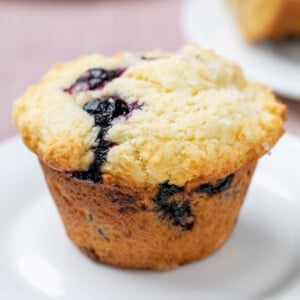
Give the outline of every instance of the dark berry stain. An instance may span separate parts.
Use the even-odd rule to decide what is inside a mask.
[[[147,211],[147,207],[144,203],[140,203],[139,201],[139,197],[133,197],[125,193],[119,191],[113,190],[108,193],[109,198],[113,199],[111,200],[113,204],[117,204],[120,206],[118,210],[118,212],[122,214],[125,213],[131,213]]]
[[[108,238],[103,230],[99,227],[97,229],[98,234],[105,239],[108,240]]]
[[[141,204],[139,207],[140,210],[143,211],[147,211],[148,208],[147,207],[145,204]]]
[[[95,118],[95,124],[101,126],[101,128],[109,128],[113,119],[118,117],[127,115],[131,111],[128,105],[125,101],[118,97],[107,97],[105,98],[98,98],[91,100],[84,104],[83,109]]]
[[[89,166],[88,170],[82,171],[76,171],[72,173],[72,177],[74,177],[78,179],[85,180],[96,183],[102,181],[102,177],[99,169],[105,161],[109,150],[115,145],[114,143],[105,139],[105,136],[112,125],[112,121],[116,118],[121,116],[125,117],[129,117],[130,113],[135,109],[139,109],[143,106],[137,103],[137,101],[129,104],[119,97],[115,96],[110,97],[106,97],[93,99],[87,102],[83,107],[84,110],[94,117],[95,125],[100,127],[99,133],[97,137],[95,142],[96,146],[93,147],[94,156],[95,156],[93,163]]]
[[[80,247],[81,251],[87,255],[87,256],[96,261],[100,260],[100,258],[96,252],[94,248],[90,247]]]
[[[171,222],[173,226],[179,226],[185,230],[191,230],[194,225],[194,217],[191,208],[189,200],[183,199],[169,199],[176,194],[184,191],[184,188],[166,182],[161,184],[158,192],[152,200],[156,204],[156,208],[160,215],[163,219],[167,219]]]
[[[108,197],[111,199],[112,203],[127,204],[131,204],[135,203],[137,199],[133,197],[129,194],[123,191],[119,190],[119,187],[115,186],[115,188],[107,192]]]
[[[80,76],[69,88],[65,88],[64,91],[73,94],[80,92],[99,89],[103,87],[107,83],[111,81],[116,78],[120,77],[125,70],[126,69],[120,69],[108,70],[101,68],[91,68],[86,71],[82,74]]]
[[[154,202],[157,203],[165,202],[166,201],[175,194],[180,192],[184,191],[184,188],[176,185],[171,184],[171,185],[166,182],[159,185],[159,187],[160,187],[158,192],[153,199]]]
[[[179,226],[186,230],[190,230],[192,229],[194,224],[194,220],[191,209],[190,204],[188,200],[184,200],[184,201],[180,203],[180,202],[173,200],[174,201],[160,203],[159,210],[161,213],[163,218],[164,218],[168,219],[172,221],[172,225],[177,226]]]
[[[200,185],[193,190],[195,192],[200,193],[204,193],[210,195],[216,194],[221,192],[229,188],[231,184],[234,177],[234,174],[230,174],[230,175],[224,178],[217,181],[216,184],[209,183],[205,183]]]

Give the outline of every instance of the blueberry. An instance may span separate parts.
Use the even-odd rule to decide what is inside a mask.
[[[214,194],[219,193],[229,188],[232,182],[234,175],[235,174],[230,174],[230,175],[222,179],[218,180],[216,184],[206,183],[200,185],[193,190],[194,192],[201,193],[205,193],[209,195],[213,195]]]
[[[72,94],[77,93],[83,91],[94,90],[102,87],[108,82],[109,82],[118,77],[121,76],[124,71],[124,69],[120,69],[108,70],[101,68],[91,68],[86,71],[82,74],[80,76],[69,88],[64,89],[64,91],[69,93]]]
[[[153,199],[154,202],[156,203],[160,203],[165,201],[169,198],[175,194],[183,191],[184,190],[183,187],[178,186],[173,184],[170,185],[167,181],[163,183],[158,186],[160,187],[158,192],[154,198]]]
[[[94,116],[96,125],[105,126],[110,126],[113,119],[118,117],[127,115],[129,112],[129,108],[126,102],[121,99],[117,97],[109,97],[105,98],[97,98],[90,101],[86,103],[82,108],[90,114],[90,115]]]
[[[99,172],[98,164],[94,162],[93,162],[88,169],[89,170],[80,171],[76,171],[72,172],[72,177],[82,180],[96,183],[101,181],[101,176]]]
[[[91,100],[84,104],[83,109],[92,116],[93,116],[95,121],[95,125],[100,127],[99,133],[97,137],[95,143],[97,145],[93,147],[94,156],[94,160],[87,170],[81,171],[76,171],[72,173],[72,177],[82,180],[90,181],[94,183],[101,182],[102,180],[100,169],[103,164],[106,160],[107,155],[111,147],[115,145],[114,143],[105,139],[105,136],[110,128],[114,119],[121,116],[127,117],[134,109],[141,109],[141,105],[136,101],[131,104],[127,104],[124,100],[117,96],[112,96],[110,97],[96,98]]]
[[[183,229],[186,230],[190,230],[193,228],[194,222],[194,217],[193,217],[189,201],[185,200],[181,203],[173,200],[173,201],[160,203],[159,212],[161,213],[162,217],[167,219],[170,220],[173,226],[179,226]]]
[[[194,225],[194,217],[191,208],[189,200],[184,199],[170,200],[170,198],[176,194],[184,191],[184,188],[176,185],[166,182],[159,185],[159,190],[152,200],[156,205],[156,210],[159,214],[161,218],[169,220],[173,226],[178,226],[185,230],[191,230]]]

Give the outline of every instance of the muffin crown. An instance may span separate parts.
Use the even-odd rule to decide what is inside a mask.
[[[254,161],[270,150],[284,131],[283,126],[286,110],[285,106],[278,102],[272,92],[257,84],[247,82],[239,68],[232,63],[219,57],[213,53],[191,44],[174,53],[155,51],[141,54],[121,53],[111,57],[96,55],[85,56],[75,60],[54,66],[44,77],[39,84],[29,88],[23,97],[16,101],[13,113],[15,121],[20,130],[24,142],[45,163],[56,170],[72,172],[75,177],[88,180],[92,166],[94,173],[105,174],[126,182],[133,182],[137,184],[155,184],[167,181],[171,184],[183,185],[195,179],[207,182],[215,178],[221,178]]]

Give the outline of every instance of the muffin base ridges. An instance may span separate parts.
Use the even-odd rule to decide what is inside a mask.
[[[173,201],[180,206],[187,202],[191,210],[188,222],[192,222],[192,226],[183,226],[179,221],[178,225],[168,214],[164,214],[153,200],[160,187],[131,185],[124,185],[107,175],[103,175],[103,183],[95,184],[73,178],[67,173],[55,170],[40,162],[49,188],[60,214],[69,237],[78,248],[92,259],[123,268],[166,270],[196,260],[204,258],[218,249],[229,237],[236,223],[238,215],[255,167],[256,162],[243,167],[236,172],[229,187],[223,191],[209,195],[205,193],[199,193],[196,187],[204,183],[196,180],[187,184],[167,201]]]

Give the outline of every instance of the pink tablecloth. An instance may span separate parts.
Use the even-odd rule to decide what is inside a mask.
[[[11,106],[15,98],[22,94],[27,86],[36,82],[47,69],[54,63],[78,56],[84,53],[99,52],[107,54],[119,51],[123,49],[134,50],[147,50],[157,47],[168,50],[176,49],[183,44],[184,39],[180,31],[179,21],[180,7],[183,0],[89,0],[82,1],[62,0],[58,1],[36,0],[1,0],[0,5],[0,82],[1,89],[0,110],[0,141],[17,133],[11,119]],[[300,102],[286,101],[290,109],[289,121],[287,123],[287,130],[300,135]]]

